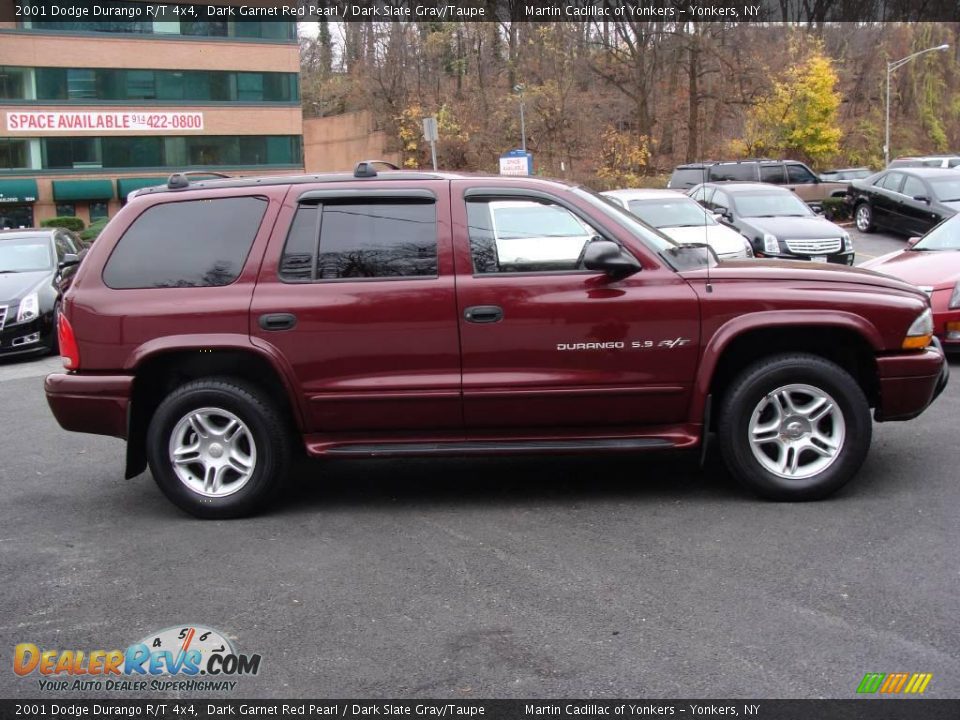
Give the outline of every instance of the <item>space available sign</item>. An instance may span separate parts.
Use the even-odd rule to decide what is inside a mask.
[[[6,131],[32,133],[41,132],[93,132],[97,133],[132,131],[182,130],[204,130],[204,117],[202,112],[146,112],[142,111],[124,112],[56,112],[34,111],[14,111],[6,113]]]

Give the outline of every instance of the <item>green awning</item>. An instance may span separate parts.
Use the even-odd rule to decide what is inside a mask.
[[[111,200],[114,196],[112,180],[53,180],[53,199],[58,202],[63,202],[97,200]]]
[[[0,203],[30,203],[35,202],[38,196],[38,190],[36,181],[32,179],[10,179],[8,180],[0,180]]]
[[[130,192],[144,188],[160,185],[166,185],[168,177],[138,177],[136,178],[122,178],[117,180],[117,185],[118,195],[121,200],[125,200]]]

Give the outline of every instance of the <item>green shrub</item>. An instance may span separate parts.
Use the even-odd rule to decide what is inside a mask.
[[[838,198],[832,197],[821,200],[821,205],[824,211],[824,215],[828,220],[837,221],[847,220],[851,218],[850,208],[846,203],[844,198]]]
[[[96,220],[85,230],[79,233],[80,239],[87,243],[91,243],[95,240],[106,225],[109,219],[105,217]]]
[[[53,227],[64,228],[76,232],[84,231],[85,226],[84,222],[80,218],[69,216],[62,216],[48,219],[41,222],[41,227]]]

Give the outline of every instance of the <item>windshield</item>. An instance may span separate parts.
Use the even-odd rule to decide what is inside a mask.
[[[960,250],[960,215],[956,215],[938,225],[929,232],[914,246],[912,250],[926,251],[949,250]]]
[[[576,195],[589,203],[607,217],[626,229],[637,239],[655,252],[659,253],[669,248],[676,247],[676,243],[654,229],[638,220],[638,218],[614,202],[584,187],[577,187],[570,190]]]
[[[960,200],[960,177],[950,177],[946,178],[928,178],[935,198],[941,201],[948,202]]]
[[[805,203],[795,196],[788,193],[771,193],[739,194],[733,196],[733,202],[739,215],[743,217],[780,217],[784,216],[799,217],[815,216]]]
[[[694,201],[686,198],[666,199],[628,200],[629,210],[649,225],[656,228],[677,227],[693,227],[717,224],[713,217]]]
[[[0,239],[0,273],[14,273],[40,271],[51,269],[53,264],[50,242],[47,238]]]
[[[558,206],[533,204],[534,203],[491,203],[495,227],[496,237],[504,239],[516,239],[523,238],[584,236],[589,233],[570,213]]]

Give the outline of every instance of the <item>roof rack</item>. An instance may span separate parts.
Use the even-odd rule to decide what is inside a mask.
[[[390,162],[383,160],[366,160],[357,163],[354,170],[354,178],[362,178],[377,177],[377,172],[373,165],[378,164],[386,165],[390,170],[399,170],[398,166]]]
[[[167,184],[167,189],[182,189],[188,187],[190,183],[189,176],[203,175],[204,176],[212,176],[218,178],[230,178],[230,176],[222,173],[210,171],[187,171],[171,174],[168,179]]]

